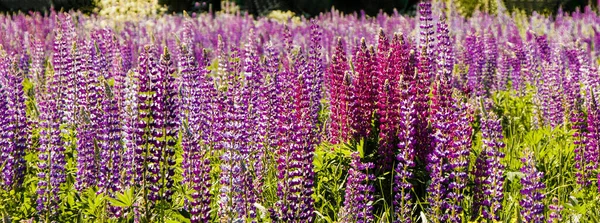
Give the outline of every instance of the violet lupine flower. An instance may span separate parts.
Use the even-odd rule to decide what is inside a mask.
[[[581,187],[585,187],[591,184],[591,182],[588,178],[588,174],[586,172],[586,150],[587,142],[586,144],[587,130],[587,124],[586,119],[583,112],[580,104],[574,109],[578,112],[574,112],[570,119],[572,126],[571,128],[576,131],[573,134],[574,139],[573,144],[575,145],[574,152],[574,159],[575,163],[574,166],[576,170],[575,174],[577,179],[576,182]]]
[[[164,108],[162,103],[163,89],[162,80],[158,68],[157,56],[156,49],[152,46],[145,46],[139,57],[139,62],[138,66],[135,70],[139,86],[137,95],[138,115],[136,134],[137,134],[134,162],[137,166],[134,181],[137,186],[143,188],[148,196],[144,198],[146,205],[159,199],[158,198],[159,187],[158,185],[160,166],[160,150],[162,146],[160,139],[163,135],[164,118],[162,116]],[[144,163],[147,165],[139,165]]]
[[[498,52],[496,39],[493,34],[493,30],[488,30],[483,37],[483,43],[484,49],[483,56],[484,54],[485,63],[483,67],[483,71],[485,78],[484,88],[488,90],[488,94],[493,90],[498,90],[496,87],[499,81],[497,77],[498,57]]]
[[[417,68],[417,73],[413,81],[410,85],[410,92],[415,95],[414,99],[415,103],[414,107],[416,116],[415,123],[416,136],[415,134],[416,143],[415,148],[420,148],[416,151],[418,156],[425,160],[430,149],[430,131],[428,120],[430,115],[429,112],[429,93],[431,80],[434,78],[434,65],[433,52],[435,39],[432,21],[431,3],[426,1],[419,4],[420,23],[420,33],[419,54]],[[405,73],[404,76],[410,76],[410,73]]]
[[[3,168],[1,172],[0,186],[2,186],[6,189],[10,189],[19,187],[23,181],[26,165],[24,157],[27,146],[29,134],[29,124],[26,116],[25,93],[22,88],[22,84],[24,73],[15,69],[16,65],[14,59],[9,56],[4,55],[5,59],[0,59],[0,85],[2,98],[0,104],[4,104],[4,107],[0,109],[2,120],[0,132],[0,155],[1,159],[0,164]],[[0,49],[0,55],[4,54]]]
[[[597,107],[594,99],[592,106],[588,107],[587,122],[587,132],[585,136],[585,149],[584,156],[585,164],[583,168],[584,175],[584,179],[590,180],[593,176],[593,172],[598,169],[599,153],[598,149],[600,145],[600,113]],[[591,182],[586,182],[587,185],[591,184]]]
[[[190,222],[206,222],[210,221],[210,188],[211,184],[210,175],[211,168],[206,149],[211,143],[210,121],[213,120],[210,113],[215,108],[212,108],[212,100],[214,92],[211,79],[206,76],[208,72],[206,69],[198,67],[196,60],[192,54],[191,49],[185,44],[181,44],[179,65],[182,81],[182,103],[181,107],[184,118],[182,121],[182,145],[184,153],[183,158],[182,167],[184,171],[183,178],[184,184],[188,184],[194,191],[191,196],[189,211],[191,215]],[[184,36],[184,41],[190,37]]]
[[[372,222],[374,221],[373,210],[373,205],[374,199],[373,195],[375,187],[371,184],[375,179],[374,175],[369,173],[375,166],[371,163],[362,163],[360,160],[360,156],[357,152],[353,152],[351,159],[350,168],[348,171],[348,175],[345,192],[344,205],[340,210],[338,217],[340,218],[339,222],[344,223],[361,223]]]
[[[47,221],[54,218],[57,214],[58,204],[60,201],[58,194],[61,184],[66,180],[65,167],[66,162],[64,154],[65,146],[61,139],[61,113],[59,109],[58,110],[62,95],[60,92],[62,83],[62,76],[55,74],[47,85],[48,89],[46,90],[47,94],[43,95],[39,100],[40,116],[40,135],[39,160],[38,167],[42,170],[38,174],[39,180],[37,194],[37,209],[41,216]],[[55,64],[59,67],[63,67],[65,62],[59,62]],[[54,59],[59,61],[61,59]]]
[[[375,107],[375,102],[377,99],[377,89],[374,85],[373,75],[376,70],[375,57],[368,49],[364,38],[362,38],[359,48],[358,48],[353,62],[355,74],[350,89],[353,99],[349,102],[350,107],[348,112],[349,118],[349,122],[354,140],[360,141],[360,139],[368,137],[370,134],[372,120],[371,120]]]
[[[448,192],[445,203],[447,208],[444,218],[449,220],[451,222],[462,222],[461,218],[463,211],[464,190],[466,186],[468,179],[469,153],[470,153],[472,144],[471,137],[473,131],[470,124],[472,121],[472,115],[470,109],[467,104],[463,104],[462,107],[457,108],[453,113],[454,125],[454,129],[452,135],[452,149],[448,155],[448,162],[444,167],[444,171],[448,171]]]
[[[413,101],[408,98],[400,102],[400,107],[401,111],[399,117],[398,152],[396,159],[397,163],[395,168],[394,183],[394,202],[393,200],[395,215],[394,222],[398,223],[403,222],[411,222],[412,210],[413,208],[411,192],[412,186],[408,179],[414,178],[411,169],[415,166],[414,159],[414,144],[415,146],[414,136],[415,132],[414,127],[414,114]],[[389,83],[386,82],[386,88],[389,88]]]
[[[561,72],[558,64],[551,62],[553,63],[542,62],[544,63],[542,75],[543,79],[543,82],[539,88],[539,93],[535,96],[539,97],[541,113],[544,123],[546,123],[552,127],[555,127],[563,123],[564,115],[564,109],[562,105],[562,97],[563,95],[560,80],[561,76]]]
[[[482,134],[483,148],[476,160],[474,173],[475,177],[474,199],[473,208],[475,216],[480,212],[484,219],[491,220],[500,220],[499,216],[502,206],[504,178],[503,179],[504,165],[499,161],[504,157],[504,153],[500,152],[504,147],[501,122],[494,113],[490,113],[482,119]]]
[[[562,222],[563,219],[562,218],[561,211],[563,210],[563,206],[559,204],[559,202],[558,198],[554,197],[552,200],[552,204],[548,205],[548,209],[550,210],[550,214],[549,212],[547,223],[555,223]]]
[[[541,190],[545,189],[545,184],[541,182],[545,173],[537,171],[533,157],[532,152],[526,150],[525,157],[521,159],[524,164],[520,171],[525,175],[521,180],[522,188],[521,190],[522,198],[520,202],[521,208],[522,206],[521,214],[523,217],[525,222],[531,223],[532,222],[538,223],[539,222],[544,222],[544,205],[542,201],[545,197]]]
[[[77,166],[78,170],[75,184],[76,190],[83,190],[89,187],[96,185],[96,177],[98,166],[96,162],[95,143],[99,130],[100,122],[102,119],[100,101],[102,93],[102,87],[99,82],[97,69],[92,62],[96,56],[96,52],[91,41],[83,42],[78,50],[76,62],[78,66],[77,78],[79,87],[78,90],[78,108],[77,113],[78,119],[77,140]]]
[[[331,117],[331,123],[329,131],[331,139],[331,143],[336,144],[341,142],[345,142],[348,138],[349,131],[348,126],[348,100],[347,102],[348,87],[345,83],[345,76],[349,69],[349,65],[346,57],[346,53],[342,39],[338,37],[331,63],[330,67],[327,70],[327,85],[329,86],[329,90]]]
[[[322,49],[322,28],[318,25],[316,20],[312,20],[310,28],[310,39],[309,50],[307,59],[306,72],[303,76],[306,83],[306,86],[309,90],[309,95],[310,113],[312,117],[311,123],[313,124],[315,128],[319,118],[319,112],[321,108],[322,87],[324,71],[322,57],[321,53]],[[317,134],[314,130],[312,134]],[[317,137],[313,137],[311,138],[317,139]]]
[[[141,155],[136,153],[142,151],[137,144],[139,135],[136,133],[138,122],[138,104],[137,100],[138,84],[135,79],[135,72],[131,71],[126,74],[126,75],[123,81],[124,85],[123,92],[123,106],[119,108],[122,121],[121,125],[123,145],[125,151],[123,155],[123,170],[124,170],[122,182],[125,188],[135,185],[134,179],[138,176],[137,171],[139,167],[138,162]]]
[[[160,199],[170,202],[172,201],[171,197],[173,193],[172,188],[174,184],[175,164],[175,149],[179,135],[179,120],[178,120],[180,108],[180,102],[178,99],[178,87],[173,75],[176,71],[171,56],[166,46],[160,60],[159,70],[161,77],[164,81],[162,86],[164,93],[163,98],[158,98],[164,102],[163,110],[164,124],[164,128],[158,130],[165,132],[164,138],[162,143],[161,154],[160,153],[161,171],[160,176],[162,181]]]
[[[314,147],[314,139],[311,139],[311,123],[309,96],[309,89],[303,82],[304,67],[306,63],[304,56],[296,51],[292,53],[294,62],[293,67],[287,67],[278,76],[277,80],[279,95],[278,117],[279,137],[277,156],[278,170],[277,169],[278,183],[278,189],[277,194],[279,198],[275,205],[277,209],[272,211],[276,220],[286,222],[310,222],[313,218],[313,205],[310,198],[305,197],[312,195],[312,180],[313,174],[306,162],[312,162],[312,155]],[[293,103],[285,103],[291,98],[293,99]]]

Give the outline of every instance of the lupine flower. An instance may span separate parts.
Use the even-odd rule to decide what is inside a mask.
[[[327,70],[327,85],[328,85],[331,116],[331,123],[329,131],[331,139],[331,143],[337,143],[347,141],[349,132],[348,125],[348,104],[347,100],[348,96],[348,86],[345,82],[347,73],[349,70],[349,65],[346,56],[346,52],[342,40],[339,36],[332,57],[332,61],[330,66]]]
[[[100,137],[96,137],[99,133],[102,116],[100,103],[102,95],[102,87],[99,82],[98,68],[94,66],[92,62],[96,57],[97,53],[93,47],[92,42],[86,41],[79,46],[78,51],[78,55],[76,60],[78,65],[77,79],[79,87],[78,90],[78,108],[77,112],[78,120],[77,139],[78,137],[77,148],[77,162],[78,172],[75,187],[80,190],[96,185],[98,168],[98,163],[96,163],[95,142]]]
[[[526,222],[534,222],[536,223],[544,221],[544,205],[542,201],[545,197],[541,190],[545,189],[545,184],[541,182],[544,176],[544,172],[539,172],[535,167],[535,163],[532,152],[526,151],[525,157],[521,159],[524,164],[520,171],[525,175],[521,180],[522,187],[521,192],[522,198],[520,202],[521,208],[522,206],[521,214]]]
[[[1,159],[0,164],[3,168],[0,175],[2,178],[0,181],[0,186],[9,189],[20,187],[25,175],[25,149],[26,151],[29,135],[29,124],[26,117],[25,93],[22,88],[23,78],[25,74],[16,69],[15,58],[5,55],[0,48],[0,54],[6,58],[0,60],[0,84],[2,99],[0,99],[0,112],[2,116],[0,135],[0,155]]]
[[[475,177],[474,200],[473,209],[476,215],[480,210],[483,218],[490,220],[500,220],[499,216],[502,206],[504,178],[503,180],[504,166],[500,161],[504,156],[501,151],[504,147],[501,122],[494,113],[488,113],[482,120],[482,134],[483,148],[476,160],[474,173]]]
[[[349,118],[349,123],[351,127],[351,132],[355,140],[360,140],[360,138],[365,138],[369,136],[371,129],[372,116],[375,109],[375,102],[377,98],[377,95],[374,77],[378,77],[375,73],[376,69],[375,60],[375,55],[368,50],[364,37],[361,40],[360,46],[354,56],[354,60],[353,62],[355,73],[350,89],[353,100],[349,102],[350,108],[348,112]]]
[[[394,222],[411,222],[412,210],[412,199],[411,192],[412,186],[409,180],[414,177],[411,170],[415,165],[414,160],[415,156],[414,151],[414,121],[414,114],[413,101],[409,98],[401,101],[399,119],[398,149],[398,154],[396,158],[397,163],[395,168],[394,183],[394,206],[395,215]]]
[[[434,36],[435,32],[433,29],[433,20],[431,10],[431,3],[426,1],[419,4],[420,34],[419,53],[417,69],[418,70],[413,83],[410,84],[411,94],[415,94],[415,103],[414,107],[416,116],[415,123],[416,136],[415,134],[416,143],[415,148],[419,148],[416,151],[418,156],[424,160],[430,151],[430,131],[428,120],[430,115],[429,112],[429,93],[431,81],[435,73],[433,63],[434,65],[433,53],[435,38]],[[404,76],[410,76],[410,73],[406,72]]]
[[[374,191],[374,187],[371,182],[375,180],[375,175],[369,173],[369,171],[373,169],[374,165],[371,163],[362,163],[360,160],[360,156],[357,152],[352,153],[350,168],[348,171],[348,177],[345,192],[344,206],[340,210],[339,214],[340,222],[346,223],[355,222],[359,223],[374,222],[373,211],[373,205],[374,199],[373,195]]]
[[[562,205],[559,204],[559,202],[558,198],[554,197],[552,200],[552,204],[548,205],[549,211],[550,209],[550,213],[548,216],[548,223],[555,223],[562,222],[563,219],[562,218],[561,212],[563,209]]]
[[[595,100],[588,109],[587,116],[587,133],[585,133],[585,143],[584,162],[584,166],[581,167],[584,174],[583,179],[587,180],[586,185],[592,184],[590,181],[593,176],[593,172],[598,169],[599,154],[600,136],[600,113],[597,109]]]
[[[212,80],[206,76],[208,72],[207,70],[198,66],[189,46],[185,42],[189,42],[191,37],[184,34],[183,33],[183,42],[180,46],[180,57],[179,64],[182,81],[182,93],[181,97],[182,101],[181,110],[184,120],[182,120],[182,137],[183,157],[182,168],[184,169],[183,176],[183,182],[194,189],[189,209],[191,215],[190,220],[193,222],[205,222],[210,221],[210,173],[211,169],[210,165],[210,161],[207,157],[207,149],[212,144],[212,140],[210,128],[210,121],[213,120],[210,112],[214,110],[212,101],[215,96]]]

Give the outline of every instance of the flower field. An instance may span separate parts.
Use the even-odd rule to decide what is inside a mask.
[[[459,222],[600,222],[600,124],[599,95],[600,15],[590,7],[570,14],[561,12],[552,17],[498,11],[497,15],[475,12],[471,18],[460,17],[451,6],[439,1],[420,3],[416,17],[380,14],[371,18],[360,13],[343,15],[334,10],[311,19],[255,17],[237,11],[211,14],[141,16],[129,19],[61,12],[0,15],[0,222]]]

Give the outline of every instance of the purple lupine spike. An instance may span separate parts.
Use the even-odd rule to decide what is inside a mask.
[[[133,178],[136,186],[143,188],[143,189],[148,196],[144,197],[147,213],[150,204],[158,199],[158,182],[160,166],[160,141],[158,141],[162,135],[163,131],[159,131],[164,125],[162,114],[164,108],[162,104],[162,100],[158,100],[162,95],[162,80],[158,70],[158,64],[156,60],[157,55],[154,47],[147,45],[140,54],[138,67],[135,70],[138,83],[137,101],[138,111],[137,117],[135,154],[133,162],[136,164],[136,170]],[[149,123],[153,120],[154,123]]]
[[[278,85],[280,96],[278,99],[280,104],[278,115],[278,122],[280,127],[278,131],[279,138],[277,156],[278,169],[277,173],[278,179],[278,190],[277,194],[279,198],[275,205],[279,210],[273,210],[275,219],[286,222],[301,222],[312,221],[313,215],[311,198],[307,198],[312,194],[312,182],[314,175],[307,162],[312,163],[312,154],[315,140],[311,138],[312,125],[310,123],[311,118],[310,114],[309,89],[304,82],[303,75],[306,62],[302,54],[297,52],[293,53],[293,69],[283,71],[278,77]],[[294,101],[291,103],[286,103],[290,98]]]
[[[324,71],[322,57],[322,28],[318,25],[316,20],[312,20],[310,28],[310,40],[308,56],[307,61],[307,71],[304,77],[307,86],[310,90],[309,102],[311,109],[312,123],[316,125],[318,121],[319,117],[319,113],[321,106],[322,91],[322,87]]]
[[[494,113],[489,113],[482,120],[482,134],[483,148],[476,160],[474,173],[475,177],[474,200],[473,206],[474,214],[478,215],[479,211],[485,220],[500,220],[500,213],[502,206],[504,178],[503,180],[504,166],[500,161],[504,156],[501,151],[504,147],[501,122]]]
[[[409,60],[409,54],[408,47],[404,42],[402,34],[395,34],[392,42],[390,46],[391,48],[387,54],[385,64],[380,64],[380,71],[377,71],[380,79],[377,106],[378,106],[377,115],[379,119],[379,142],[377,167],[386,170],[390,170],[394,167],[391,164],[395,161],[394,152],[396,148],[398,131],[399,131],[400,109],[399,105],[401,101],[408,97],[408,83],[414,78],[410,75],[404,75],[410,65]]]
[[[78,72],[77,70],[78,90],[78,107],[77,111],[78,121],[77,125],[78,127],[77,136],[78,140],[77,144],[77,168],[78,166],[77,179],[75,185],[76,189],[83,190],[89,187],[96,185],[96,176],[98,165],[96,162],[95,143],[100,125],[101,115],[101,108],[99,105],[99,100],[102,93],[96,69],[93,65],[92,62],[95,57],[95,52],[92,48],[92,42],[86,40],[78,49],[78,53],[76,61]]]
[[[373,63],[374,56],[368,49],[364,38],[362,38],[360,46],[355,55],[353,63],[355,72],[355,76],[350,89],[353,99],[349,104],[350,105],[349,114],[349,123],[351,127],[351,133],[356,141],[360,141],[360,138],[365,138],[369,136],[371,128],[371,119],[375,108],[375,101],[377,98],[373,78],[376,67]]]
[[[435,74],[434,67],[434,61],[433,52],[435,40],[433,26],[433,21],[430,2],[424,1],[419,4],[420,36],[418,48],[419,54],[417,68],[417,73],[413,81],[410,85],[411,90],[411,94],[415,94],[414,100],[416,102],[414,106],[416,118],[415,120],[416,140],[417,155],[424,160],[429,152],[431,143],[429,141],[430,130],[428,126],[429,112],[429,91],[431,81]],[[404,76],[410,76],[410,73],[405,73]]]
[[[394,199],[393,203],[395,213],[394,222],[412,222],[411,218],[413,206],[411,192],[413,185],[408,181],[414,176],[411,170],[415,165],[414,160],[415,157],[414,150],[415,141],[414,136],[415,132],[414,127],[414,114],[413,101],[409,98],[401,101],[400,104],[399,124],[398,145],[398,154],[395,159],[397,163],[395,168],[394,183]],[[387,81],[386,84],[385,88],[389,88],[389,84]]]
[[[348,177],[346,185],[344,204],[340,210],[338,216],[340,218],[339,222],[344,223],[348,223],[352,222],[361,223],[372,222],[374,221],[373,210],[373,205],[374,199],[373,195],[375,187],[372,184],[375,178],[374,174],[369,173],[375,166],[371,163],[362,163],[360,160],[360,156],[358,152],[354,152],[351,156],[350,168],[348,171]]]
[[[471,149],[471,136],[473,131],[470,125],[472,121],[472,117],[470,109],[467,104],[463,104],[462,107],[457,108],[453,113],[452,119],[456,120],[453,133],[450,133],[453,147],[448,156],[448,162],[444,167],[444,171],[448,171],[448,193],[446,197],[445,205],[448,209],[443,217],[451,222],[462,222],[463,208],[464,192],[468,179],[469,156]]]
[[[533,153],[529,151],[526,151],[525,156],[522,160],[524,165],[521,169],[521,171],[525,176],[520,180],[522,185],[521,193],[522,197],[520,204],[522,208],[521,213],[523,217],[525,222],[544,222],[544,205],[542,201],[545,197],[541,190],[545,190],[545,184],[541,182],[545,174],[537,170],[535,166],[535,162],[533,159]]]
[[[586,148],[587,124],[585,115],[583,112],[581,103],[573,110],[576,110],[571,117],[570,120],[572,124],[572,129],[576,131],[573,134],[574,139],[573,144],[575,145],[574,152],[574,159],[575,163],[574,166],[576,170],[575,174],[577,179],[576,182],[581,187],[586,187],[592,183],[587,179],[586,168],[586,160],[585,156]]]
[[[485,63],[483,67],[483,71],[485,78],[484,88],[488,89],[488,93],[493,90],[499,90],[496,88],[497,84],[500,80],[497,79],[498,55],[497,43],[496,39],[493,34],[492,30],[488,30],[483,37],[483,43],[484,49],[483,56],[484,54]]]
[[[495,89],[502,91],[507,90],[508,86],[508,81],[510,77],[511,70],[510,65],[511,67],[511,60],[507,53],[501,53],[499,56],[498,61],[498,65],[496,78]]]
[[[347,99],[348,85],[344,85],[345,79],[344,77],[350,68],[346,57],[346,53],[342,39],[338,37],[337,42],[329,69],[327,69],[327,84],[329,87],[330,106],[331,114],[331,123],[329,131],[331,139],[331,143],[337,143],[346,141],[348,138],[348,103]]]
[[[598,147],[600,143],[600,113],[598,109],[594,100],[590,107],[588,108],[587,117],[587,133],[585,133],[585,143],[584,162],[584,166],[582,167],[584,174],[583,178],[587,180],[586,185],[590,185],[591,178],[593,178],[593,172],[598,169],[599,154]]]
[[[199,68],[189,46],[182,43],[180,47],[181,56],[179,63],[182,81],[182,103],[181,107],[184,118],[182,121],[182,134],[183,160],[182,165],[183,171],[183,183],[188,185],[195,190],[191,195],[190,206],[191,222],[205,222],[210,221],[210,165],[210,161],[207,156],[207,150],[201,147],[210,146],[213,139],[211,136],[210,125],[214,119],[210,112],[216,110],[212,106],[212,101],[214,97],[214,89],[212,85],[212,80],[206,76],[208,71],[203,68]]]
[[[9,189],[18,188],[22,184],[25,174],[26,162],[24,158],[29,136],[29,124],[26,117],[25,92],[23,91],[22,84],[25,73],[22,69],[18,69],[16,58],[9,56],[5,56],[5,58],[0,60],[0,88],[3,88],[2,100],[5,107],[0,109],[5,111],[2,115],[3,122],[0,137],[0,144],[3,144],[0,153],[1,158],[0,164],[3,168],[0,182],[0,186]],[[0,48],[0,55],[4,54]]]
[[[166,46],[165,46],[163,54],[161,56],[159,70],[162,76],[164,93],[163,98],[158,98],[164,102],[163,116],[165,121],[163,130],[165,134],[162,145],[160,158],[161,166],[161,171],[160,176],[162,181],[161,184],[161,190],[160,199],[164,200],[168,202],[172,202],[172,198],[173,192],[172,188],[174,184],[175,164],[175,149],[179,135],[179,111],[180,102],[178,99],[178,91],[177,83],[174,76],[175,70],[171,56]]]
[[[138,118],[138,103],[137,99],[138,85],[135,80],[134,72],[128,72],[123,81],[124,84],[123,93],[122,93],[124,100],[122,104],[123,106],[119,108],[122,119],[121,125],[122,127],[122,134],[123,144],[125,151],[123,155],[123,166],[124,172],[122,182],[124,187],[129,187],[135,185],[133,181],[138,175],[136,169],[140,168],[139,163],[141,154],[137,154],[137,152],[142,152],[137,144],[139,135],[136,134]]]
[[[562,209],[563,211],[563,206],[559,204],[559,202],[558,198],[554,197],[552,200],[552,204],[548,205],[548,209],[550,210],[550,215],[549,213],[547,223],[555,223],[562,222],[563,220],[561,213]]]
[[[454,66],[454,58],[452,40],[449,34],[448,26],[446,23],[446,18],[444,17],[437,23],[437,38],[438,42],[437,47],[437,56],[436,60],[437,70],[437,75],[436,79],[451,80],[452,71]]]
[[[544,123],[546,123],[552,127],[555,127],[563,123],[564,116],[564,112],[562,104],[562,92],[560,80],[561,74],[560,70],[559,65],[555,63],[549,64],[546,62],[544,62],[544,72],[542,72],[543,82],[539,88],[539,93],[538,91],[537,97],[539,97],[540,104],[541,114],[544,118]]]
[[[57,215],[58,204],[60,200],[58,194],[61,184],[66,180],[65,167],[66,163],[64,153],[65,149],[64,144],[61,139],[61,128],[62,114],[59,108],[59,104],[63,95],[59,91],[63,89],[61,80],[63,77],[55,74],[48,84],[47,94],[41,98],[39,103],[40,111],[41,128],[40,135],[39,160],[38,167],[42,170],[38,174],[39,181],[38,188],[37,209],[41,217],[47,221],[54,219]],[[57,66],[64,66],[64,62],[58,62]]]

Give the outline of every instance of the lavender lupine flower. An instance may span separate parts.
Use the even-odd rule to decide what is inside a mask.
[[[572,125],[572,129],[576,131],[573,134],[574,139],[573,144],[575,145],[574,152],[574,160],[575,162],[574,166],[576,170],[577,170],[575,174],[577,178],[576,183],[581,187],[585,187],[591,184],[591,182],[588,178],[588,174],[586,172],[586,148],[587,124],[586,119],[583,112],[580,104],[574,109],[578,112],[573,113],[570,119]]]
[[[563,210],[563,206],[559,204],[559,202],[558,198],[554,197],[552,200],[552,204],[548,205],[548,208],[550,211],[547,222],[550,223],[555,223],[562,222],[563,219],[562,218],[561,211]]]
[[[493,220],[500,220],[499,213],[502,207],[504,178],[503,180],[504,166],[500,161],[505,155],[501,152],[504,147],[501,122],[494,113],[489,113],[482,120],[482,134],[483,148],[476,160],[474,173],[475,177],[474,199],[473,208],[475,216],[480,212],[484,219]]]
[[[102,120],[100,124],[99,138],[100,140],[99,144],[101,149],[100,154],[100,162],[101,164],[99,168],[98,181],[99,192],[102,193],[112,194],[113,192],[118,191],[122,188],[120,181],[121,159],[121,150],[120,141],[121,141],[119,116],[118,111],[117,96],[115,95],[114,88],[105,83],[103,95],[101,100],[103,112]]]
[[[400,120],[399,119],[398,150],[398,154],[396,158],[397,163],[395,168],[394,183],[394,202],[393,200],[395,215],[394,222],[411,222],[412,210],[413,208],[411,192],[412,186],[408,179],[414,178],[411,169],[415,166],[414,159],[415,156],[414,151],[414,115],[413,101],[409,99],[405,99],[400,102],[400,107],[401,111],[399,116]],[[390,85],[387,82],[386,85]]]
[[[539,172],[535,167],[535,163],[532,152],[526,151],[525,157],[521,159],[524,164],[520,171],[525,175],[521,180],[522,188],[521,190],[522,198],[520,202],[521,208],[522,206],[521,214],[523,217],[525,222],[544,222],[544,217],[543,213],[544,209],[544,205],[542,201],[545,197],[541,190],[545,189],[545,184],[541,182],[544,176],[544,172]]]
[[[327,70],[327,86],[329,86],[329,91],[331,116],[331,123],[329,133],[331,138],[330,142],[334,144],[346,141],[348,138],[349,131],[348,126],[348,100],[347,102],[348,87],[345,83],[345,76],[349,70],[349,65],[346,57],[346,53],[342,39],[338,37],[330,67]]]
[[[374,191],[374,187],[371,183],[376,179],[374,175],[369,173],[375,166],[371,163],[362,163],[360,160],[360,156],[357,152],[352,153],[350,168],[348,171],[348,177],[345,192],[344,206],[340,210],[338,217],[340,218],[339,222],[344,223],[359,223],[374,222],[373,212],[373,205],[374,199],[373,195]]]
[[[0,87],[4,93],[0,93],[2,97],[0,104],[5,104],[0,110],[2,120],[0,134],[0,158],[0,166],[2,166],[0,186],[9,189],[16,188],[20,186],[25,175],[25,161],[24,157],[27,146],[29,134],[29,124],[26,117],[25,93],[22,88],[22,84],[24,73],[17,70],[16,61],[9,56],[4,55],[5,59],[0,59]],[[0,48],[0,55],[4,54]]]

